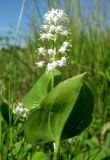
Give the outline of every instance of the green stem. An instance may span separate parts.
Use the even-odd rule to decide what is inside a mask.
[[[11,148],[13,144],[13,138],[12,133],[13,135],[12,131],[13,132],[11,124],[12,120],[12,112],[13,104],[11,104],[11,97],[10,92],[9,90],[9,94],[10,100],[9,98],[10,102],[9,100],[10,103],[9,108],[9,148]]]
[[[60,143],[59,139],[58,142],[57,140],[55,144],[54,151],[53,160],[58,160],[58,152]]]
[[[51,75],[52,79],[51,77],[51,90],[53,90],[54,86],[54,72],[52,72]]]
[[[53,61],[55,61],[56,57],[55,58],[56,50],[55,44],[56,42],[56,37],[53,43],[53,48],[54,52],[53,57]],[[50,74],[52,75],[51,86],[51,91],[54,87],[54,71]]]
[[[13,143],[13,138],[12,127],[9,128],[10,141],[10,147],[12,147]]]

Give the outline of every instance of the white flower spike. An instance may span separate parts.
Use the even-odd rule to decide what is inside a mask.
[[[62,67],[66,65],[67,57],[66,57],[70,47],[71,47],[69,38],[70,32],[69,28],[68,30],[69,23],[69,19],[67,15],[65,14],[63,10],[56,9],[52,9],[52,10],[47,12],[44,16],[44,23],[41,27],[40,36],[40,42],[41,40],[38,50],[38,56],[40,55],[44,55],[41,57],[37,57],[40,59],[38,60],[40,61],[35,63],[37,67],[42,68],[43,68],[45,65],[48,72],[54,72],[57,67]],[[65,40],[62,44],[58,44],[57,42],[59,37],[64,38]],[[45,45],[45,42],[49,43],[49,45]],[[43,58],[43,60],[41,59],[40,58]],[[43,44],[43,45],[40,44],[44,43]],[[63,58],[62,56],[63,53]]]

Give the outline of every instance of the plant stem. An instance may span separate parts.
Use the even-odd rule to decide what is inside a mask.
[[[13,131],[11,126],[9,130],[10,140],[10,147],[12,147],[13,143],[13,135],[12,131]]]
[[[53,90],[54,86],[54,72],[52,72],[51,75],[52,79],[51,77],[51,90]]]
[[[53,54],[53,62],[55,61],[55,55],[56,55],[56,47],[55,47],[55,44],[56,44],[56,38],[55,39],[53,43],[53,50],[54,50],[54,54]],[[51,91],[54,88],[54,71],[51,74],[52,75],[52,80],[51,80]],[[56,37],[56,36],[55,36]]]
[[[54,147],[54,151],[53,160],[58,160],[58,152],[60,143],[59,139],[58,142],[57,140],[54,146],[56,147]]]

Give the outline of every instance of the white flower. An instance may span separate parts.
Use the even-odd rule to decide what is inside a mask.
[[[65,30],[61,32],[61,35],[66,36],[68,36],[69,32],[66,30]]]
[[[66,59],[66,57],[62,57],[61,60],[65,65],[66,62],[67,57]]]
[[[45,23],[51,24],[53,22],[55,25],[56,23],[61,21],[61,22],[65,21],[69,22],[67,21],[69,20],[67,16],[64,12],[65,11],[61,10],[55,9],[57,10],[53,9],[50,11],[49,11],[44,15]]]
[[[47,35],[44,33],[43,32],[40,36],[40,39],[43,40],[47,38]]]
[[[56,21],[58,18],[58,8],[57,10],[53,9],[52,10],[47,12],[44,16],[46,22],[48,22],[48,23],[52,21],[56,22]]]
[[[49,31],[50,32],[55,32],[56,27],[53,25],[51,25]]]
[[[54,54],[54,50],[52,49],[48,49],[48,53],[50,56]]]
[[[69,34],[67,33],[68,31],[66,33],[66,30],[63,30],[63,26],[61,25],[56,26],[52,24],[51,26],[51,23],[49,27],[48,25],[43,25],[42,28],[43,29],[47,32],[52,33],[52,34],[55,33],[59,33],[65,36]],[[44,39],[46,35],[43,35],[43,37]]]
[[[29,111],[27,108],[23,107],[23,104],[19,102],[15,108],[13,109],[13,113],[16,114],[21,117],[26,118]]]
[[[21,107],[19,106],[15,109],[21,113],[25,110],[24,109],[21,105]]]
[[[61,46],[59,50],[58,51],[62,53],[65,53],[66,49],[64,46]]]
[[[23,107],[23,104],[19,102],[16,107],[16,108],[13,109],[13,113],[22,112],[23,110],[22,105]]]
[[[66,63],[66,57],[62,57],[61,60],[53,61],[52,63],[48,63],[47,68],[48,72],[51,72],[55,70],[57,66],[58,67],[59,66],[60,67],[64,66]]]
[[[64,42],[63,43],[63,44],[58,51],[62,53],[65,53],[67,49],[70,44],[70,43],[66,41]]]
[[[49,40],[54,40],[55,36],[53,34],[49,33],[45,34],[47,33],[43,33],[40,35],[40,39],[42,40],[49,39],[47,40],[51,39]]]
[[[45,55],[46,51],[45,48],[41,47],[39,48],[38,49],[38,54],[41,55]]]
[[[57,60],[57,63],[59,67],[62,67],[64,65],[61,60]]]
[[[47,33],[47,39],[50,40],[48,39],[54,40],[55,36],[52,34],[51,33]]]
[[[44,61],[40,61],[35,63],[39,68],[43,68],[45,63]]]
[[[47,31],[49,27],[48,25],[42,25],[42,27],[40,27]]]
[[[64,47],[66,48],[70,45],[69,42],[65,41],[63,44]]]
[[[47,68],[48,72],[51,72],[55,70],[58,65],[59,64],[55,61],[51,63],[48,63]]]
[[[56,28],[56,32],[60,32],[63,31],[63,27],[58,25]]]
[[[57,62],[58,66],[62,67],[63,66],[66,64],[66,57],[62,57],[61,60],[57,60]]]

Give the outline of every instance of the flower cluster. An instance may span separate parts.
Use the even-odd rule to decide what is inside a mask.
[[[47,12],[44,16],[44,25],[41,26],[40,37],[40,41],[45,45],[41,46],[40,44],[38,50],[37,48],[38,57],[41,57],[44,59],[42,60],[39,58],[39,61],[35,63],[37,67],[42,68],[45,66],[46,66],[48,72],[53,72],[57,67],[61,67],[66,65],[67,58],[67,54],[69,50],[70,46],[71,48],[70,40],[68,40],[70,34],[70,30],[68,30],[69,20],[68,16],[65,14],[63,10],[53,9],[52,10]],[[63,43],[59,44],[59,41],[57,44],[59,37],[64,39]],[[51,42],[51,46],[46,46],[44,42],[46,41],[47,42]]]
[[[15,108],[13,109],[13,113],[18,115],[19,117],[26,118],[28,114],[29,110],[27,108],[23,107],[23,104],[19,102]]]

